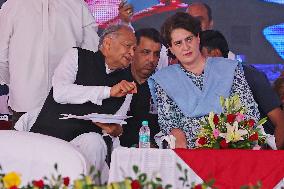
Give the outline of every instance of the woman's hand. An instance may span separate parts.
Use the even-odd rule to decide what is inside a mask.
[[[176,148],[187,148],[187,142],[185,134],[181,129],[175,128],[171,130],[170,134],[171,134],[176,138],[175,147]]]

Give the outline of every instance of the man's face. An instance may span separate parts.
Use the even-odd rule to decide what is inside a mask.
[[[201,27],[202,31],[208,30],[212,29],[213,25],[213,21],[211,20],[210,22],[208,15],[208,13],[206,7],[201,4],[193,4],[189,6],[188,10],[188,14],[189,14],[194,17],[201,21]]]
[[[155,70],[159,60],[161,47],[161,44],[154,41],[146,37],[141,37],[140,39],[140,43],[137,47],[134,54],[134,60],[132,65],[134,68],[136,72],[136,74],[145,79],[149,77],[154,71]]]
[[[132,30],[130,29],[122,28],[116,33],[118,34],[113,35],[110,40],[109,51],[108,56],[110,61],[115,63],[115,69],[124,68],[128,67],[131,62],[133,61],[134,51],[134,50],[136,46],[136,39],[134,34]]]

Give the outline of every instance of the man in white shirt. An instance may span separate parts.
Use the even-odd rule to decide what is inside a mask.
[[[51,79],[55,69],[66,50],[76,46],[95,51],[98,49],[98,45],[97,26],[94,19],[90,13],[87,6],[83,0],[8,0],[2,7],[0,13],[0,83],[4,83],[9,84],[10,92],[9,105],[14,112],[27,112],[41,106],[49,93],[51,86]],[[14,114],[16,120],[18,114]]]
[[[115,137],[119,136],[122,132],[122,127],[118,124],[94,123],[90,121],[74,119],[59,119],[62,114],[87,115],[91,113],[114,114],[126,115],[128,109],[131,101],[132,94],[137,92],[136,84],[133,82],[128,70],[123,68],[128,67],[133,58],[136,41],[133,31],[130,27],[123,25],[114,25],[105,30],[100,40],[98,52],[94,52],[79,48],[73,48],[65,54],[55,72],[52,81],[52,88],[40,112],[32,126],[30,131],[47,135],[69,141],[80,149],[85,156],[95,165],[98,170],[101,170],[106,153],[106,146],[102,139],[101,135],[103,132]]]
[[[133,32],[130,27],[123,25],[114,25],[106,29],[100,40],[100,51],[94,52],[79,48],[73,48],[66,53],[55,71],[52,81],[53,86],[38,117],[31,130],[33,132],[37,132],[69,141],[81,134],[88,132],[95,132],[100,133],[103,128],[109,135],[118,136],[121,132],[121,128],[115,124],[107,126],[99,123],[93,124],[84,120],[65,120],[59,119],[60,114],[67,114],[84,115],[92,113],[115,114],[120,108],[125,101],[125,95],[136,92],[136,84],[128,81],[131,79],[127,70],[122,69],[128,67],[133,57],[136,40]],[[128,108],[126,107],[125,116]]]

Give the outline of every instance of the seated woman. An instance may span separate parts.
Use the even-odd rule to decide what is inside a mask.
[[[260,115],[255,101],[253,98],[252,93],[245,78],[241,65],[237,61],[221,58],[205,58],[201,53],[199,48],[200,44],[200,40],[199,35],[201,31],[200,22],[196,19],[185,13],[178,13],[168,18],[163,25],[161,29],[161,33],[171,52],[179,60],[179,64],[169,66],[161,70],[152,76],[149,80],[149,85],[153,97],[158,109],[158,122],[163,133],[167,135],[172,133],[176,138],[176,148],[194,148],[195,144],[196,136],[199,132],[200,127],[199,122],[204,116],[208,115],[210,111],[221,113],[222,109],[219,100],[220,96],[228,97],[236,94],[239,95],[241,102],[247,109],[246,115],[249,120],[251,118],[258,122]]]

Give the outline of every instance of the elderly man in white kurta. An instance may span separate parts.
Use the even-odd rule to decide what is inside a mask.
[[[26,112],[41,106],[46,98],[51,87],[51,79],[55,69],[65,51],[75,46],[80,47],[94,51],[98,50],[98,43],[97,26],[84,1],[82,0],[8,0],[2,7],[0,14],[0,82],[9,84],[10,90],[10,94],[9,105],[14,112]]]

